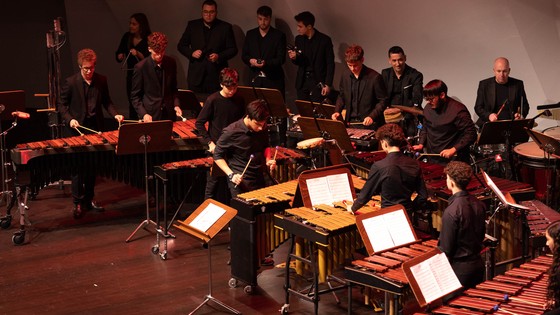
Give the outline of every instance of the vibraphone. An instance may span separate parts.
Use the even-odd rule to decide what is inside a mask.
[[[230,287],[236,287],[238,280],[247,284],[244,289],[246,293],[250,293],[257,284],[257,273],[262,259],[286,239],[286,234],[273,228],[273,214],[288,209],[297,189],[298,180],[294,180],[241,194],[231,200],[230,205],[238,211],[237,215],[230,223],[230,229],[231,271],[232,277],[229,282]]]
[[[399,301],[412,296],[408,281],[401,267],[402,263],[430,251],[437,246],[437,240],[428,240],[407,245],[367,257],[362,260],[356,260],[352,261],[352,266],[345,267],[345,278],[352,283],[358,284],[377,289],[385,292],[385,314],[397,314],[399,307]],[[349,305],[349,315],[351,310],[351,305]]]
[[[335,269],[344,265],[346,259],[350,259],[354,251],[364,245],[357,230],[355,216],[342,205],[337,206],[319,205],[312,209],[304,207],[290,209],[281,214],[275,214],[274,223],[276,227],[290,234],[291,243],[286,263],[285,288],[286,292],[286,301],[283,309],[289,308],[290,293],[303,299],[314,303],[316,315],[318,310],[319,295],[329,293],[335,290],[344,289],[346,285],[332,287],[329,281],[333,280],[340,283],[345,282],[331,275]],[[296,259],[296,272],[300,275],[304,273],[303,263],[307,264],[311,269],[313,276],[312,290],[300,291],[292,288],[290,284],[290,263],[292,259]],[[360,212],[365,213],[380,209],[366,206],[360,209]],[[319,283],[329,282],[329,289],[319,290]]]
[[[546,301],[548,278],[548,271],[552,263],[552,256],[539,256],[531,261],[511,270],[505,272],[505,274],[497,276],[478,285],[475,288],[464,291],[462,295],[449,301],[446,306],[442,306],[431,310],[431,314],[445,314],[449,315],[462,314],[503,314],[536,315],[544,313],[544,309]]]

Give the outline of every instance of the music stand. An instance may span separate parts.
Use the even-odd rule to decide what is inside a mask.
[[[271,117],[275,117],[282,118],[288,117],[287,109],[285,105],[284,98],[279,90],[275,89],[266,88],[262,88],[243,86],[239,86],[236,93],[243,98],[246,104],[258,99],[263,99],[268,105],[269,112]]]
[[[156,223],[150,219],[149,208],[149,192],[148,181],[149,177],[148,170],[148,153],[154,152],[169,151],[171,146],[172,132],[173,122],[168,120],[160,121],[145,123],[138,123],[122,125],[119,130],[117,147],[115,151],[117,155],[138,154],[144,153],[145,190],[146,194],[146,219],[142,221],[125,242],[129,242],[131,239],[140,228],[144,228],[148,225],[152,224],[157,227]]]
[[[317,102],[297,100],[296,99],[295,104],[297,109],[300,116],[305,117],[314,117],[327,119],[331,119],[331,118],[335,111],[335,107],[334,105],[315,103]]]
[[[218,300],[212,296],[212,265],[211,246],[210,242],[220,230],[221,230],[237,215],[237,210],[227,206],[212,199],[207,199],[186,219],[173,226],[179,229],[198,240],[208,244],[208,267],[209,291],[203,302],[192,311],[189,315],[193,314],[210,301],[212,301],[233,314],[241,314],[240,312]]]
[[[526,129],[526,131],[528,134],[545,154],[546,162],[547,160],[546,166],[547,170],[551,164],[551,154],[555,159],[560,159],[560,142],[556,139],[545,134],[534,130]],[[554,163],[553,170],[550,178],[546,178],[547,186],[547,190],[546,205],[552,206],[550,203],[550,199],[551,193],[555,192],[556,184],[555,176],[557,173],[557,163]],[[553,208],[556,208],[557,199],[554,202]],[[545,172],[546,176],[549,176],[548,172]]]
[[[202,107],[198,99],[192,90],[178,89],[177,97],[178,97],[181,106],[180,106],[183,112],[183,116],[187,119],[196,118],[200,112]]]
[[[525,130],[533,127],[534,119],[519,119],[517,120],[502,120],[491,122],[486,122],[483,126],[478,138],[476,145],[493,144],[500,144],[504,143],[507,151],[510,168],[515,180],[518,180],[518,174],[514,171],[512,147],[514,143],[520,143],[527,142],[529,137]]]

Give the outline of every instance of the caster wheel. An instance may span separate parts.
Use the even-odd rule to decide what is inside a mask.
[[[24,243],[25,239],[25,231],[21,231],[14,233],[14,235],[12,237],[12,242],[16,245],[20,245]]]
[[[154,245],[151,249],[151,252],[154,254],[158,254],[159,252],[159,247],[158,245]]]
[[[12,216],[7,216],[1,219],[0,220],[0,228],[4,229],[8,229],[10,227],[12,218],[10,217]]]
[[[248,285],[244,287],[244,292],[247,294],[251,294],[253,291],[253,287],[249,285]]]
[[[232,288],[236,288],[237,286],[237,280],[233,278],[231,278],[228,282],[229,287]]]
[[[280,310],[281,314],[284,315],[289,313],[289,304],[285,304],[285,306],[284,304]]]
[[[167,251],[162,251],[164,252],[160,253],[160,257],[162,260],[166,260],[167,258]]]

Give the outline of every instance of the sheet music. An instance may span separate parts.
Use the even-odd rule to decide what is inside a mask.
[[[426,303],[429,303],[462,287],[448,260],[444,253],[439,253],[416,265],[410,267],[411,272],[418,285]]]
[[[409,224],[404,210],[399,210],[380,215],[369,218],[362,221],[363,224],[373,249],[376,252],[395,247],[415,241],[415,237]]]
[[[205,232],[221,218],[226,212],[226,210],[221,208],[215,204],[209,203],[207,207],[203,210],[201,212],[193,221],[189,223],[189,227],[190,226],[199,230]]]
[[[491,178],[483,171],[482,173],[487,184],[491,189],[497,196],[500,201],[501,201],[503,205],[505,205],[521,209],[529,210],[529,208],[519,204],[512,202],[510,202],[502,192],[495,184]]]
[[[306,182],[312,206],[313,205],[326,204],[331,205],[335,202],[345,200],[352,200],[353,196],[350,187],[350,182],[347,173],[341,173],[343,174],[338,174],[315,178],[307,179]]]

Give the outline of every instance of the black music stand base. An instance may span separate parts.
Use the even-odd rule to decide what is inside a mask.
[[[208,253],[208,267],[209,289],[208,293],[205,297],[204,301],[193,310],[193,311],[188,314],[191,315],[198,311],[202,307],[211,301],[220,306],[227,311],[233,314],[240,314],[242,313],[220,301],[212,296],[212,271],[211,246],[210,241],[207,243],[208,247],[207,249]]]

